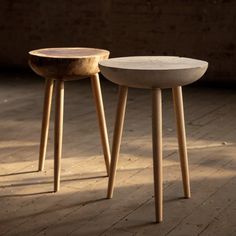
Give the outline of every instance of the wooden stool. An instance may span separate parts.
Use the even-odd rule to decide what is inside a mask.
[[[162,182],[162,108],[161,89],[168,88],[172,88],[173,92],[174,104],[176,116],[178,137],[180,159],[182,174],[184,193],[185,198],[190,198],[190,188],[188,164],[184,118],[184,113],[182,95],[182,86],[193,82],[201,78],[206,71],[208,66],[208,62],[193,59],[178,57],[154,57],[156,56],[144,57],[127,57],[110,59],[99,62],[99,65],[101,72],[106,78],[119,85],[119,96],[113,140],[110,171],[107,197],[112,199],[117,164],[120,148],[126,105],[128,91],[128,87],[143,88],[147,88],[152,89],[152,129],[153,151],[154,183],[156,214],[156,221],[161,222],[163,218],[162,202],[163,197]]]
[[[39,75],[46,79],[44,104],[42,124],[39,158],[39,171],[43,171],[44,167],[48,135],[50,117],[51,105],[54,83],[55,81],[55,111],[54,134],[54,192],[58,191],[60,186],[60,174],[62,150],[63,124],[64,96],[64,81],[75,80],[90,77],[96,106],[100,129],[101,138],[103,149],[107,173],[109,172],[110,152],[103,104],[99,78],[98,71],[99,73],[98,62],[102,59],[107,59],[109,56],[109,51],[100,49],[86,48],[50,48],[46,49],[40,49],[29,52],[29,63],[32,69]]]

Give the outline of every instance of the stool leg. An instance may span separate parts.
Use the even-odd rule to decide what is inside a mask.
[[[184,193],[185,198],[189,198],[191,197],[190,188],[189,174],[188,165],[188,160],[186,144],[185,124],[184,119],[183,99],[182,96],[182,87],[177,87],[172,89],[173,93],[174,105],[176,116],[177,129],[178,137],[179,151],[180,159],[182,174]]]
[[[50,120],[51,104],[53,91],[54,81],[51,79],[46,79],[45,82],[45,88],[44,103],[43,114],[41,132],[41,136],[39,154],[39,161],[38,170],[41,171],[45,168],[44,167],[46,152],[48,137],[49,126]]]
[[[163,218],[163,200],[162,171],[162,106],[161,89],[156,88],[152,88],[152,131],[153,153],[153,160],[154,182],[155,201],[156,217],[156,222],[162,222]]]
[[[103,102],[100,84],[99,76],[100,75],[96,74],[91,77],[91,81],[94,98],[96,106],[96,110],[98,118],[100,131],[101,139],[103,150],[106,167],[107,174],[109,175],[110,157],[110,150],[108,138],[106,122],[104,110]]]
[[[119,88],[118,103],[116,114],[116,118],[114,130],[113,139],[112,151],[111,158],[110,172],[109,176],[108,187],[107,198],[112,198],[114,187],[114,183],[116,172],[116,167],[117,165],[120,148],[122,134],[124,121],[126,105],[128,92],[128,88],[124,86],[120,86]]]
[[[60,175],[61,165],[62,147],[63,129],[63,125],[64,95],[64,81],[62,80],[56,80],[55,88],[56,92],[55,99],[55,113],[54,134],[54,190],[55,192],[59,191],[60,185]]]

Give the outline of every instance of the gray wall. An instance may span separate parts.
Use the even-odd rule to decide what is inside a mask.
[[[44,47],[75,46],[85,46],[105,48],[112,51],[112,56],[141,55],[179,55],[207,60],[211,63],[206,79],[210,81],[217,80],[226,81],[236,79],[236,0],[230,0],[53,0],[0,0],[0,67],[13,66],[27,66],[27,52],[32,49]]]

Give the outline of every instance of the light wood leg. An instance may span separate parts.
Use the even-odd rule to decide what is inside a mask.
[[[128,88],[124,86],[120,86],[119,89],[118,104],[116,114],[115,129],[114,127],[113,141],[111,159],[110,172],[108,186],[107,198],[112,198],[114,186],[114,182],[116,173],[116,168],[118,160],[120,148],[122,134],[125,114],[126,105],[128,92]]]
[[[186,142],[185,124],[184,117],[183,101],[182,94],[182,87],[177,87],[172,89],[173,93],[174,105],[176,116],[177,129],[178,137],[179,151],[180,159],[182,174],[184,193],[185,198],[189,198],[191,197],[190,188],[189,172],[188,165],[188,160]]]
[[[99,76],[100,75],[96,74],[91,77],[92,88],[95,102],[96,106],[96,110],[98,118],[100,131],[101,139],[103,150],[106,167],[107,174],[109,175],[110,157],[110,150],[108,137],[107,130],[105,115],[104,110],[103,102],[100,84]]]
[[[44,167],[46,152],[47,147],[48,135],[50,120],[51,105],[52,99],[53,90],[54,82],[52,79],[46,79],[45,82],[45,87],[44,104],[42,121],[41,132],[41,136],[39,154],[39,161],[38,170],[41,171],[45,168]]]
[[[60,177],[61,165],[62,147],[63,129],[63,125],[64,95],[64,81],[62,80],[56,80],[55,91],[56,89],[55,102],[55,113],[54,134],[54,190],[55,192],[59,191],[60,185]]]
[[[153,88],[152,91],[152,132],[153,154],[153,159],[154,181],[154,186],[155,200],[156,218],[156,222],[162,222],[163,218],[163,188],[162,184],[163,180],[162,173],[162,106],[161,89],[155,88]]]

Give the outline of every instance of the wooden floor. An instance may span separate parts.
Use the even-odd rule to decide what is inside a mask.
[[[69,82],[65,84],[65,115],[61,189],[59,193],[53,193],[53,115],[51,121],[49,142],[45,172],[37,172],[38,156],[43,96],[43,80],[36,77],[28,78],[0,75],[0,235],[103,235],[121,236],[142,235],[162,235],[181,236],[204,235],[220,235],[225,236],[236,235],[236,89],[207,88],[199,87],[187,87],[183,88],[185,107],[187,136],[191,179],[192,198],[188,200],[183,199],[181,176],[178,155],[174,116],[172,102],[171,91],[167,90],[163,91],[164,179],[164,222],[160,224],[154,224],[154,211],[151,138],[151,93],[147,90],[130,89],[128,99],[127,110],[115,191],[113,199],[109,200],[105,199],[106,195],[107,181],[96,116],[89,80],[85,81]],[[110,140],[111,144],[117,96],[117,87],[105,81],[102,86]]]

